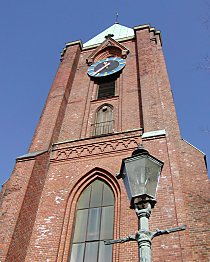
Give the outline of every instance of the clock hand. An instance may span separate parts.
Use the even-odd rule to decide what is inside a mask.
[[[108,66],[111,64],[108,62],[106,62],[104,66],[97,70],[93,75],[95,75],[100,72]]]
[[[94,73],[92,76],[93,76],[100,72],[104,69],[110,65],[110,63],[108,61],[106,64],[95,72]]]

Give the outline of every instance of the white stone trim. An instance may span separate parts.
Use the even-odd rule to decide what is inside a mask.
[[[143,133],[142,138],[148,138],[158,136],[166,135],[166,130],[164,129],[162,130],[157,130],[146,132]]]

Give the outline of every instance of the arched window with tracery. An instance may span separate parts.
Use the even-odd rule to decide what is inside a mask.
[[[103,244],[105,240],[113,239],[114,221],[114,195],[110,187],[104,182],[98,179],[93,182],[84,190],[79,199],[77,205],[75,224],[70,258],[70,262],[112,262],[112,246]]]
[[[93,136],[95,136],[112,133],[113,131],[113,107],[109,105],[104,105],[97,111],[96,116],[96,118],[95,123],[93,127]]]

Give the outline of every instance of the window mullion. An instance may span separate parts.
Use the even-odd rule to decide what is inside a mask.
[[[100,209],[100,221],[99,232],[98,247],[97,260],[98,262],[99,257],[100,243],[101,229],[102,215],[102,209],[103,197],[104,185],[103,183],[102,190],[102,195]]]
[[[83,262],[84,262],[86,249],[87,239],[88,225],[89,220],[90,208],[90,204],[92,192],[92,186],[91,184],[91,188],[89,196],[89,205],[88,209],[87,224],[85,238],[85,240],[84,245],[85,243],[84,247],[83,260]]]

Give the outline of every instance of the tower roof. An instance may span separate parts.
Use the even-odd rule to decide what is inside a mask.
[[[105,35],[106,36],[109,34],[114,34],[113,39],[118,40],[125,38],[132,37],[134,36],[134,30],[131,28],[126,27],[121,25],[117,23],[115,23],[115,24],[105,30],[91,39],[82,45],[85,47],[87,47],[95,45],[102,43],[105,39]]]

